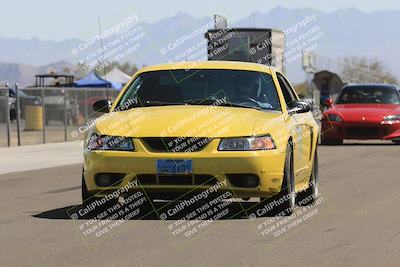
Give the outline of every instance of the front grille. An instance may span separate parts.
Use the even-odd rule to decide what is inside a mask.
[[[145,185],[154,184],[158,183],[156,181],[156,175],[154,174],[139,174],[141,175],[137,175],[137,179],[140,185]]]
[[[196,152],[201,150],[211,142],[212,138],[196,137],[167,137],[163,138],[157,137],[149,137],[140,139],[143,141],[147,148],[154,152],[161,152],[180,153],[185,152],[187,153],[192,152]]]
[[[138,180],[140,185],[152,185],[156,184],[169,185],[214,185],[219,181],[212,175],[205,174],[185,175],[159,175],[157,184],[157,174],[140,174],[136,176]]]
[[[192,175],[160,175],[159,177],[158,175],[159,183],[159,184],[166,185],[191,185],[193,184]]]
[[[370,138],[379,136],[380,132],[380,128],[374,127],[347,127],[345,130],[346,136],[351,138],[352,137],[366,138]]]
[[[198,185],[214,185],[219,181],[212,175],[205,175],[199,174],[201,175],[194,175],[195,184]]]

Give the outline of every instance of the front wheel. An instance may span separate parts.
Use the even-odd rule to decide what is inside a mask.
[[[321,138],[321,145],[342,145],[343,143],[343,139],[330,139],[323,136],[325,135],[322,135]]]
[[[287,216],[289,216],[292,214],[295,207],[296,197],[295,190],[294,171],[293,156],[292,149],[290,145],[288,145],[286,150],[286,154],[284,170],[283,179],[281,189],[282,190],[270,199],[275,203],[279,203],[279,206],[276,206],[278,213],[281,213]],[[261,199],[262,202],[265,199]]]
[[[93,196],[88,190],[86,185],[85,180],[83,176],[83,172],[82,174],[82,184],[81,188],[82,194],[82,204],[83,206],[87,205],[89,200],[92,198],[93,198]]]
[[[315,202],[319,195],[318,186],[318,158],[317,151],[315,151],[313,166],[312,172],[309,181],[309,187],[305,190],[300,192],[297,197],[297,204],[300,206],[306,206],[315,203]]]

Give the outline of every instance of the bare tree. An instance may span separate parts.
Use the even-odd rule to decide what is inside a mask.
[[[117,62],[113,62],[112,64],[108,65],[105,66],[104,69],[98,70],[97,66],[95,69],[97,74],[100,75],[104,75],[104,73],[107,73],[113,69],[116,68],[120,69],[122,71],[127,74],[131,76],[135,73],[136,73],[138,69],[136,65],[128,62],[121,64]]]
[[[131,76],[137,72],[138,70],[137,66],[134,64],[128,63],[130,62],[126,62],[122,64],[118,64],[118,68],[122,71]]]
[[[69,67],[65,66],[64,68],[63,66],[62,72],[65,74],[71,74],[72,73],[72,69]]]
[[[365,57],[347,57],[342,60],[342,70],[341,75],[344,80],[353,82],[364,83],[384,83],[397,84],[398,80],[396,76],[390,72],[382,62],[377,59],[369,59]]]
[[[74,72],[74,74],[78,79],[83,77],[87,75],[88,73],[88,68],[85,64],[79,63],[78,63],[74,69],[73,74]]]
[[[307,93],[307,83],[305,82],[301,82],[303,83],[294,84],[294,89],[296,92],[300,97],[304,97]]]

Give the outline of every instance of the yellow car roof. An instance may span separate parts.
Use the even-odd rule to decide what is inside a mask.
[[[176,62],[150,66],[142,68],[139,72],[143,72],[164,70],[187,69],[219,69],[240,70],[255,71],[264,72],[270,74],[275,70],[268,66],[260,64],[254,63],[245,62],[225,61],[211,61],[197,62],[193,62],[187,61],[189,62]]]

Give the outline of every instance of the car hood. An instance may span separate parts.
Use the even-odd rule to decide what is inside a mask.
[[[269,121],[283,116],[280,112],[261,111],[253,109],[228,107],[206,106],[189,106],[166,106],[135,108],[126,111],[109,113],[99,118],[96,124],[96,130],[101,134],[106,135],[140,137],[178,137],[182,136],[189,137],[223,137],[250,136],[256,134],[262,134],[263,131],[271,131],[271,126],[268,129],[261,127]],[[282,125],[276,123],[275,127],[279,129]]]
[[[329,111],[326,113],[336,113],[341,116],[345,120],[356,120],[364,118],[370,120],[381,120],[384,116],[396,114],[400,114],[400,105],[392,104],[340,104],[336,105]]]

